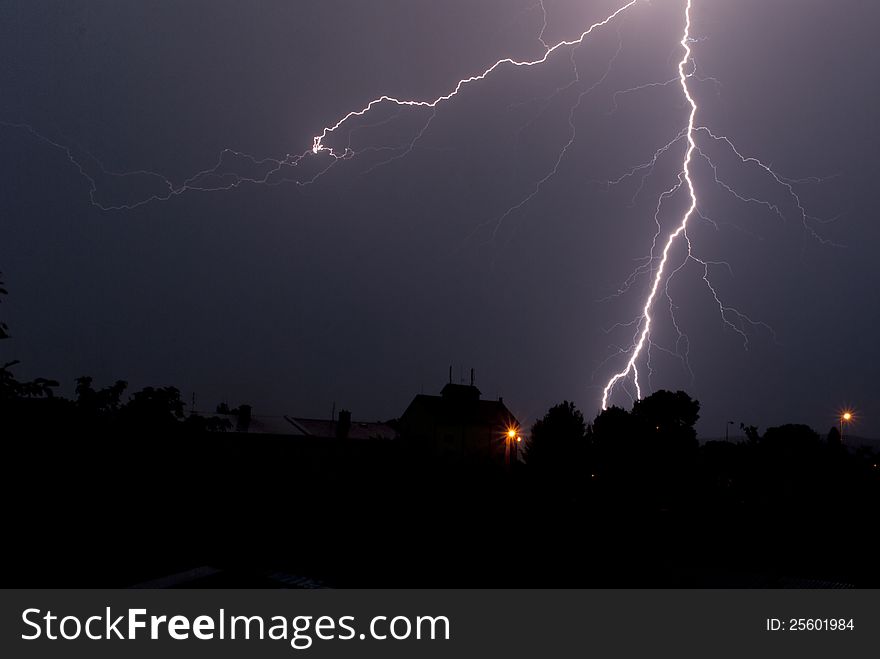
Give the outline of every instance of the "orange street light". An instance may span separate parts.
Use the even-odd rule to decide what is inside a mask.
[[[841,414],[839,419],[840,423],[840,435],[841,443],[843,442],[844,432],[844,424],[851,423],[854,418],[854,413],[850,410],[844,410]]]
[[[505,461],[509,469],[511,462],[516,462],[518,459],[518,444],[521,443],[522,439],[519,433],[519,428],[510,424],[505,433],[506,440],[505,443]]]

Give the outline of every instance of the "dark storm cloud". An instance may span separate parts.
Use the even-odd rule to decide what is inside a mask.
[[[88,186],[63,155],[19,130],[0,129],[2,175],[0,265],[12,295],[2,309],[16,338],[2,348],[23,362],[23,373],[66,380],[88,372],[102,382],[125,376],[135,385],[174,383],[210,406],[221,399],[252,402],[258,410],[327,416],[334,402],[352,409],[356,417],[381,418],[398,415],[414,393],[439,389],[449,363],[475,368],[485,395],[503,395],[521,418],[532,418],[562,398],[574,398],[590,416],[616,361],[599,366],[626,334],[602,329],[634,318],[644,296],[645,280],[623,297],[599,303],[615,290],[650,247],[655,196],[675,180],[674,162],[660,168],[632,205],[635,184],[607,190],[591,181],[613,178],[645,159],[683,126],[685,106],[676,86],[640,91],[614,100],[614,90],[672,78],[680,53],[683,4],[676,0],[655,0],[596,33],[577,53],[582,79],[597,81],[622,43],[608,79],[584,99],[576,117],[577,139],[555,176],[532,202],[506,220],[495,241],[477,227],[517,203],[552,166],[567,136],[572,93],[562,93],[545,109],[540,99],[572,79],[567,50],[536,70],[503,70],[443,106],[417,149],[403,159],[366,173],[380,156],[368,155],[335,168],[313,186],[242,187],[227,193],[192,193],[127,212],[101,212],[88,204]],[[831,181],[798,187],[811,213],[840,219],[820,231],[843,247],[826,247],[809,238],[794,214],[785,222],[759,205],[743,205],[713,184],[706,165],[696,167],[702,207],[720,227],[695,222],[692,236],[703,258],[730,263],[714,279],[725,301],[775,329],[752,331],[747,352],[739,335],[725,328],[697,271],[682,271],[673,287],[680,323],[689,335],[694,382],[678,360],[655,351],[653,386],[686,388],[703,401],[702,434],[720,435],[728,419],[766,425],[799,419],[826,430],[842,403],[854,404],[864,417],[859,434],[879,434],[876,246],[880,237],[872,204],[877,174],[876,8],[857,2],[742,1],[727,3],[694,0],[694,50],[700,73],[721,82],[694,82],[702,122],[792,178],[841,174]],[[5,3],[0,22],[0,120],[29,123],[43,133],[100,159],[109,170],[159,170],[176,182],[209,166],[226,146],[264,157],[303,152],[323,127],[382,93],[419,98],[436,96],[502,56],[539,57],[540,12],[525,2],[336,2]],[[613,10],[615,2],[549,2],[548,41],[566,38]],[[718,152],[722,176],[748,194],[787,203],[778,188]],[[404,112],[398,122],[356,133],[363,146],[399,143],[427,118],[422,110]],[[655,337],[666,346],[676,339],[664,323]],[[108,194],[139,194],[144,190],[115,187]]]

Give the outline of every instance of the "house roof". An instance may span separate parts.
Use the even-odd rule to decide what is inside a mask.
[[[337,437],[338,422],[327,419],[313,419],[294,417],[284,417],[304,435],[314,437],[333,438]],[[378,422],[371,422],[351,421],[346,438],[358,440],[377,439],[394,439],[396,435],[395,430],[387,424]]]
[[[302,435],[301,430],[294,425],[286,416],[274,416],[252,415],[247,426],[247,432],[253,434],[292,435]],[[234,414],[225,414],[219,413],[209,415],[211,416],[226,419],[231,423],[231,431],[235,431],[238,427],[239,421],[238,415]]]
[[[435,422],[466,425],[480,425],[489,426],[514,424],[518,422],[501,400],[482,400],[462,397],[436,396],[421,394],[415,397],[403,415],[404,420],[409,416],[414,414],[431,417]]]

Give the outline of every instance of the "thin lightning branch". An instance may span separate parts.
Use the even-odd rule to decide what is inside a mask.
[[[775,182],[785,189],[797,209],[803,225],[812,238],[825,245],[840,246],[820,236],[813,227],[811,222],[823,223],[822,219],[809,215],[804,206],[800,197],[794,189],[792,180],[783,177],[776,173],[769,165],[754,157],[744,156],[728,137],[716,135],[708,128],[703,125],[692,130],[704,132],[713,140],[724,143],[744,165],[752,165],[761,169]],[[709,160],[710,165],[716,173],[716,182],[720,183],[724,188],[741,200],[751,202],[760,203],[769,207],[776,212],[784,219],[784,215],[776,205],[755,198],[745,198],[734,191],[726,184],[717,179],[717,167]]]
[[[578,72],[576,56],[580,46],[575,46],[571,51],[570,58],[573,76],[570,81],[554,90],[550,95],[542,98],[534,98],[527,100],[514,102],[508,107],[508,111],[512,110],[537,101],[541,101],[538,110],[531,119],[518,128],[516,132],[517,137],[521,136],[523,132],[543,116],[547,109],[551,106],[553,101],[562,94],[578,84],[580,80]]]
[[[245,153],[228,148],[222,150],[215,164],[194,174],[176,186],[168,177],[156,172],[145,170],[118,172],[109,169],[93,156],[88,156],[97,166],[101,176],[118,179],[140,176],[155,180],[163,191],[151,194],[138,201],[121,204],[107,204],[98,200],[98,175],[89,172],[83,159],[77,156],[74,149],[41,133],[29,124],[0,121],[0,126],[22,130],[48,146],[62,152],[88,184],[90,203],[101,211],[113,211],[132,210],[153,202],[165,201],[189,191],[200,192],[216,192],[234,189],[246,183],[257,184],[271,184],[272,178],[286,167],[296,165],[296,157],[288,156],[282,159],[268,158],[258,159]],[[240,158],[256,168],[267,168],[262,175],[252,176],[222,171],[229,158]],[[326,169],[310,180],[297,181],[297,185],[307,185]]]
[[[663,82],[657,82],[647,83],[622,90],[616,91],[612,96],[612,107],[608,113],[610,115],[615,113],[619,108],[618,100],[621,96],[648,89],[662,87],[667,87],[674,84],[679,84],[679,78],[675,77]]]
[[[679,77],[674,77],[664,81],[646,83],[625,89],[616,91],[612,96],[612,107],[607,114],[612,115],[619,109],[619,101],[620,97],[636,92],[654,88],[664,88],[674,85],[678,85],[680,81]],[[686,76],[689,78],[693,78],[701,82],[712,82],[716,87],[716,89],[720,89],[722,83],[717,79],[710,76],[698,76],[696,63],[692,61],[693,67],[693,71]],[[691,44],[700,40],[691,38]]]
[[[677,336],[675,343],[675,354],[682,362],[690,375],[692,383],[695,378],[689,359],[689,355],[690,339],[677,322],[676,313],[676,306],[669,290],[669,286],[676,275],[679,272],[687,265],[688,259],[686,258],[669,276],[664,287],[664,293],[669,305],[669,314],[672,324]]]
[[[428,118],[415,136],[402,152],[392,157],[373,165],[364,172],[365,175],[370,173],[376,169],[401,159],[408,155],[416,148],[418,143],[427,131],[435,118],[437,113],[436,107],[431,107]]]
[[[617,178],[604,181],[592,181],[602,185],[606,188],[614,187],[633,177],[640,172],[645,172],[640,178],[640,182],[630,202],[630,207],[635,206],[638,197],[644,187],[645,183],[654,171],[658,162],[670,149],[687,135],[687,128],[680,130],[673,139],[655,151],[651,159],[643,163],[636,165]]]
[[[677,183],[659,195],[653,217],[657,230],[654,235],[649,256],[642,258],[645,262],[637,267],[627,278],[614,294],[608,296],[599,301],[607,301],[614,298],[620,297],[629,291],[632,286],[644,275],[654,273],[654,264],[660,257],[655,255],[658,240],[662,234],[662,228],[660,220],[660,214],[662,210],[664,201],[674,196],[682,187],[685,183],[684,172],[679,172]],[[643,318],[641,316],[635,320]]]
[[[542,19],[543,21],[541,30],[538,39],[544,48],[549,50],[551,46],[544,40],[545,33],[548,27],[548,13],[545,5],[543,0],[539,0],[539,4],[542,14]]]
[[[610,60],[606,69],[600,78],[579,93],[575,102],[571,107],[568,115],[569,137],[558,154],[550,170],[534,183],[531,191],[518,202],[510,207],[495,220],[492,238],[495,239],[502,225],[507,218],[524,207],[538,195],[545,184],[553,178],[558,172],[560,167],[568,152],[574,144],[577,138],[577,131],[575,123],[575,115],[585,97],[602,84],[607,78],[611,72],[615,62],[622,49],[622,40],[619,40],[617,49]],[[581,78],[573,56],[572,58],[575,74],[575,83],[581,83]],[[487,223],[477,226],[478,230]]]

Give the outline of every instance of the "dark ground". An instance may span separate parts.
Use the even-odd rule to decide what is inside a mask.
[[[432,469],[398,451],[334,444],[308,447],[296,441],[225,433],[185,439],[55,436],[50,439],[6,437],[3,481],[6,506],[2,578],[5,587],[127,587],[200,566],[211,566],[220,572],[191,585],[276,587],[284,585],[265,576],[274,573],[302,576],[331,587],[729,587],[848,584],[860,587],[880,587],[880,566],[874,548],[876,514],[868,501],[800,501],[782,497],[764,504],[701,494],[670,507],[652,500],[648,493],[627,494],[584,473],[584,481],[564,490],[530,477],[526,470]]]

